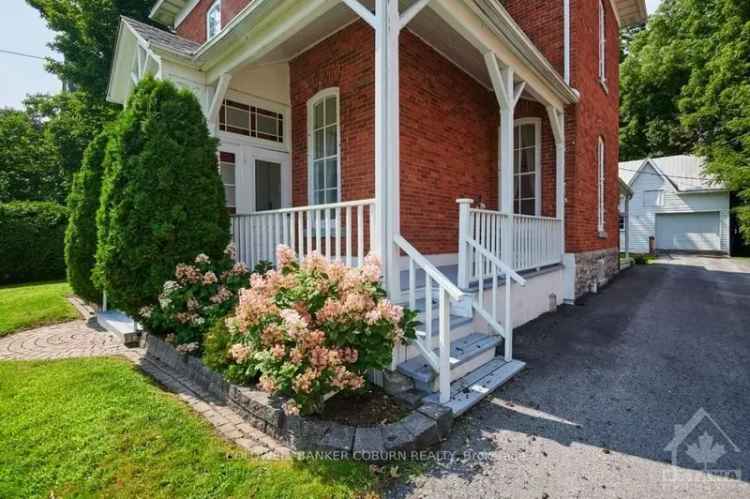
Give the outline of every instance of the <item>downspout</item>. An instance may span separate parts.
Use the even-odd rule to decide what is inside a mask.
[[[564,73],[563,77],[566,84],[570,85],[570,0],[563,0],[563,61],[564,67],[563,71]]]

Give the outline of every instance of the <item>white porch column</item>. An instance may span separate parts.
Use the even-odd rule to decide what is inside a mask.
[[[566,152],[565,137],[564,111],[558,109],[550,105],[547,110],[555,142],[556,150],[556,216],[561,222],[561,255],[565,255],[565,156]]]
[[[525,87],[525,83],[514,84],[514,70],[509,67],[500,68],[496,56],[491,52],[487,52],[484,57],[487,68],[491,78],[500,109],[500,138],[499,142],[500,174],[499,199],[500,211],[507,214],[507,224],[503,228],[501,240],[501,259],[509,266],[513,267],[513,211],[514,177],[513,143],[514,135],[514,109]]]
[[[400,251],[394,242],[394,237],[400,234],[400,104],[399,37],[401,26],[398,0],[386,0],[386,10],[377,12],[379,19],[383,18],[385,25],[381,30],[386,32],[387,40],[386,72],[387,82],[387,92],[386,103],[387,107],[385,133],[386,133],[387,191],[385,198],[386,234],[386,282],[389,294],[394,300],[398,300],[401,292],[400,275]]]

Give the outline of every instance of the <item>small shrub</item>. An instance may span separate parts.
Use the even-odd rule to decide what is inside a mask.
[[[0,203],[0,284],[63,279],[65,275],[64,248],[64,237],[68,214],[66,207],[50,202],[41,202],[19,201],[20,202]]]
[[[159,335],[168,335],[170,341],[185,351],[197,352],[202,344],[205,334],[217,320],[225,318],[237,304],[238,290],[249,285],[250,273],[244,263],[235,263],[228,257],[213,262],[206,254],[199,254],[192,264],[178,264],[173,279],[165,282],[157,304],[143,307],[139,312],[139,316],[148,329]]]
[[[97,242],[96,213],[99,208],[103,166],[109,135],[105,130],[91,142],[85,151],[81,168],[74,176],[71,192],[68,197],[68,207],[70,215],[65,236],[65,258],[68,280],[74,292],[79,296],[91,302],[99,302],[101,293],[92,281],[92,271],[94,267]]]
[[[647,254],[630,254],[635,264],[640,265],[646,265],[657,258],[653,255]]]
[[[95,283],[106,291],[113,304],[131,315],[137,315],[142,306],[153,303],[161,292],[163,284],[173,273],[177,263],[191,261],[200,251],[217,261],[230,240],[228,215],[225,205],[224,193],[217,165],[217,140],[210,136],[200,104],[191,92],[177,89],[172,83],[145,78],[138,85],[114,126],[102,186],[101,202],[97,215],[98,241],[94,279]]]
[[[260,388],[270,392],[278,392],[292,397],[286,408],[289,413],[313,413],[322,410],[324,396],[333,391],[353,391],[363,386],[367,369],[382,369],[390,365],[394,345],[415,335],[416,313],[391,304],[380,284],[380,267],[375,257],[368,257],[364,266],[359,269],[349,268],[339,262],[331,263],[319,255],[313,254],[298,263],[291,249],[280,245],[276,253],[279,270],[251,276],[251,288],[241,291],[236,315],[227,320],[230,335],[227,370],[235,380],[248,381],[260,374]]]

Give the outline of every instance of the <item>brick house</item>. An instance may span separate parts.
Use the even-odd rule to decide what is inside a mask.
[[[314,249],[356,265],[369,250],[382,257],[387,290],[394,299],[422,310],[426,330],[412,346],[401,348],[383,382],[395,386],[399,376],[461,412],[476,399],[480,389],[451,395],[450,382],[495,387],[524,365],[512,357],[512,328],[604,284],[618,269],[618,72],[620,27],[646,21],[644,0],[158,0],[150,16],[166,30],[122,18],[108,93],[110,101],[123,104],[137,81],[148,72],[193,91],[203,107],[209,127],[220,140],[220,166],[240,258],[250,264],[273,259],[274,245],[284,242],[303,254]],[[503,342],[502,355],[495,357],[495,346]]]

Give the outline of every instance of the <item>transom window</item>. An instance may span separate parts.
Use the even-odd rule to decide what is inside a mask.
[[[226,99],[220,110],[219,123],[219,130],[279,143],[284,143],[284,115],[280,113]]]
[[[540,179],[540,122],[536,120],[528,122],[521,122],[516,125],[514,131],[514,213],[528,215],[539,215],[540,199],[539,185]]]
[[[209,40],[218,35],[222,28],[221,21],[221,0],[217,0],[209,9],[206,16],[207,40]]]
[[[219,167],[220,173],[224,187],[226,206],[230,208],[236,208],[236,182],[235,178],[236,168],[236,155],[232,153],[221,151],[219,159]]]
[[[310,166],[310,202],[314,204],[322,204],[339,202],[339,98],[337,89],[330,89],[320,93],[308,102],[308,123]]]

